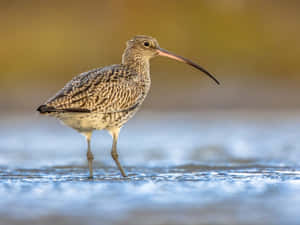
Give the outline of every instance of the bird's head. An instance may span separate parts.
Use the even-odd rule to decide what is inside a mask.
[[[197,64],[188,59],[178,55],[172,53],[164,49],[160,48],[158,41],[154,38],[149,36],[142,35],[138,35],[127,41],[127,46],[124,53],[123,57],[123,61],[126,61],[126,57],[142,58],[148,60],[156,56],[162,56],[170,58],[187,64],[190,65],[206,74],[208,76],[212,79],[218,84],[220,84],[218,80],[211,74],[206,70]]]
[[[150,59],[158,55],[157,49],[159,49],[160,48],[158,43],[156,39],[149,36],[142,35],[138,35],[127,41],[127,46],[126,50],[130,50],[131,52],[132,53],[138,56]]]

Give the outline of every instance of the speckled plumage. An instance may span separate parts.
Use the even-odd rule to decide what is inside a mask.
[[[96,69],[80,74],[67,83],[65,87],[61,90],[53,97],[48,100],[45,105],[51,111],[52,106],[54,112],[49,113],[65,122],[70,126],[79,131],[85,131],[97,129],[108,129],[112,127],[121,127],[138,109],[148,93],[150,86],[150,75],[148,71],[143,71],[143,76],[132,66],[122,65],[114,65],[106,67],[100,69]],[[74,125],[69,121],[73,116]],[[84,119],[90,121],[90,123],[84,123]],[[82,126],[77,126],[79,122]]]
[[[87,137],[88,146],[87,157],[89,164],[90,177],[93,177],[92,164],[93,156],[90,147],[91,134],[93,130],[100,130],[105,129],[109,131],[113,138],[113,144],[111,154],[123,176],[126,176],[119,162],[116,147],[118,136],[120,129],[137,111],[145,99],[149,91],[151,82],[149,68],[150,70],[149,60],[154,57],[160,55],[184,62],[204,72],[218,83],[214,77],[201,67],[191,61],[180,56],[175,55],[161,48],[155,38],[140,35],[133,38],[127,42],[127,46],[122,57],[122,64],[114,65],[92,70],[78,75],[69,82],[55,95],[37,109],[42,114],[47,114],[55,117],[59,119],[65,124],[75,129]]]

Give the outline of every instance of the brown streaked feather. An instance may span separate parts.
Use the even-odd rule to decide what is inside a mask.
[[[100,69],[96,69],[80,74],[67,83],[64,88],[46,102],[45,106],[49,109],[49,112],[88,112],[109,113],[122,112],[136,108],[144,96],[144,85],[134,79],[133,76],[139,77],[134,71],[128,72],[129,68],[124,68],[124,65],[113,65]]]

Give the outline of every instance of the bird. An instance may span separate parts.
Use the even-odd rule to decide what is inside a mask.
[[[127,42],[122,58],[121,64],[115,64],[108,66],[91,70],[80,74],[76,76],[51,98],[37,108],[37,110],[40,114],[52,116],[60,120],[63,124],[76,130],[86,138],[87,144],[87,150],[86,154],[88,163],[89,173],[89,178],[93,179],[93,163],[94,157],[91,148],[91,135],[94,130],[105,130],[109,132],[112,137],[112,142],[111,155],[122,176],[127,176],[119,161],[117,146],[118,137],[121,129],[126,122],[135,115],[140,108],[146,97],[150,89],[151,84],[150,73],[150,59],[159,56],[167,57],[187,64],[201,71],[220,85],[218,80],[210,73],[202,67],[188,59],[170,52],[160,47],[158,42],[155,38],[144,35],[136,35]]]

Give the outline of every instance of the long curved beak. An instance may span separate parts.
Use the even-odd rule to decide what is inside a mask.
[[[219,85],[220,83],[213,75],[203,68],[197,64],[188,59],[181,56],[176,55],[164,49],[160,48],[158,48],[157,51],[160,56],[164,56],[175,60],[180,61],[192,66],[201,71],[211,78],[212,79]]]

